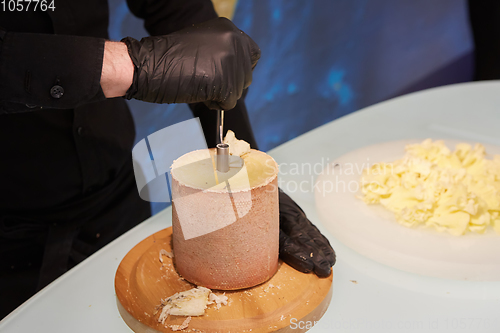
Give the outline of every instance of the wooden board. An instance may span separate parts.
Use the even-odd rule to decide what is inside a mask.
[[[295,329],[294,322],[303,321],[304,328],[309,320],[312,324],[320,319],[328,307],[331,297],[332,274],[327,278],[318,278],[315,274],[302,274],[281,261],[278,272],[267,282],[252,288],[236,291],[226,291],[225,295],[229,297],[229,304],[217,310],[214,305],[210,306],[202,317],[193,317],[186,331],[211,333],[212,332],[304,332],[309,329]],[[133,248],[124,258],[118,267],[115,279],[115,285],[118,307],[123,318],[130,328],[136,332],[173,332],[168,325],[180,325],[186,317],[169,316],[164,326],[157,321],[159,313],[155,314],[157,306],[166,298],[178,292],[191,289],[195,286],[181,278],[176,271],[172,259],[163,256],[163,265],[159,259],[160,249],[171,252],[171,239],[172,229],[168,228],[151,235]],[[222,291],[213,291],[217,294],[222,294]]]
[[[362,195],[359,184],[363,169],[370,165],[381,162],[392,162],[403,157],[405,145],[412,143],[419,143],[423,140],[402,140],[378,144],[358,149],[334,160],[338,167],[327,169],[318,177],[315,195],[317,212],[323,223],[335,238],[357,252],[380,263],[405,271],[433,277],[462,280],[489,281],[500,281],[500,266],[498,262],[498,253],[500,253],[500,236],[490,228],[483,234],[469,233],[458,237],[434,229],[421,227],[409,228],[397,223],[394,214],[380,205],[367,205],[358,197]],[[484,144],[489,159],[495,154],[500,154],[500,147]],[[456,144],[464,141],[450,140],[443,141],[453,151]]]

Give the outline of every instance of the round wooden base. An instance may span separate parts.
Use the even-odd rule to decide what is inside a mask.
[[[322,317],[331,300],[332,274],[327,278],[319,278],[313,274],[305,274],[297,271],[281,261],[278,271],[269,281],[252,288],[224,292],[230,303],[217,310],[214,305],[210,305],[203,316],[193,317],[188,327],[183,332],[229,333],[244,332],[305,332]],[[169,316],[164,325],[157,321],[159,314],[157,310],[162,300],[178,292],[196,287],[180,277],[176,271],[172,259],[162,255],[163,264],[160,260],[160,250],[171,252],[171,228],[167,228],[148,237],[134,247],[124,258],[118,267],[115,279],[115,285],[118,307],[123,319],[134,332],[172,332],[170,325],[180,325],[187,317]],[[298,329],[298,323],[302,321],[302,329]],[[217,294],[223,294],[222,291],[213,291]]]

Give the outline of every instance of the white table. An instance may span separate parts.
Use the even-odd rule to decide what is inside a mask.
[[[360,256],[334,239],[321,224],[315,211],[312,185],[320,169],[291,176],[292,163],[326,163],[354,149],[380,142],[412,138],[446,138],[468,140],[500,145],[500,81],[469,83],[433,89],[401,97],[372,106],[329,123],[280,146],[269,152],[281,166],[282,187],[299,203],[313,222],[327,235],[336,251],[338,260],[334,270],[333,297],[328,311],[311,332],[485,332],[500,332],[500,282],[476,282],[445,280],[420,276],[396,270]],[[144,238],[170,225],[172,209],[168,208],[130,231],[48,286],[0,322],[0,333],[23,332],[130,332],[118,313],[114,288],[114,274],[121,260],[130,249]],[[303,191],[293,189],[301,183]]]

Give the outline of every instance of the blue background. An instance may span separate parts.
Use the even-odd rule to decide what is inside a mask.
[[[473,45],[465,0],[238,0],[233,21],[261,46],[262,56],[254,72],[254,79],[246,99],[249,114],[260,149],[265,151],[330,121],[375,103],[410,92],[441,85],[472,80]],[[137,127],[137,141],[158,130],[175,123],[191,118],[191,111],[184,105],[153,105],[137,101],[129,102]],[[110,0],[110,36],[113,41],[128,36],[139,38],[147,35],[140,21],[131,15],[124,0]],[[153,204],[154,213],[164,208],[166,204]]]

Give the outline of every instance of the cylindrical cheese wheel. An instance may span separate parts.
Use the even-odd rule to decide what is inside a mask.
[[[270,156],[260,151],[252,150],[240,158],[236,156],[230,156],[230,172],[222,173],[216,171],[214,149],[194,151],[184,155],[174,162],[171,169],[173,206],[172,213],[174,261],[178,272],[185,279],[197,285],[213,289],[232,290],[251,287],[264,282],[273,276],[278,267],[279,229],[278,185],[277,180],[278,166]]]

